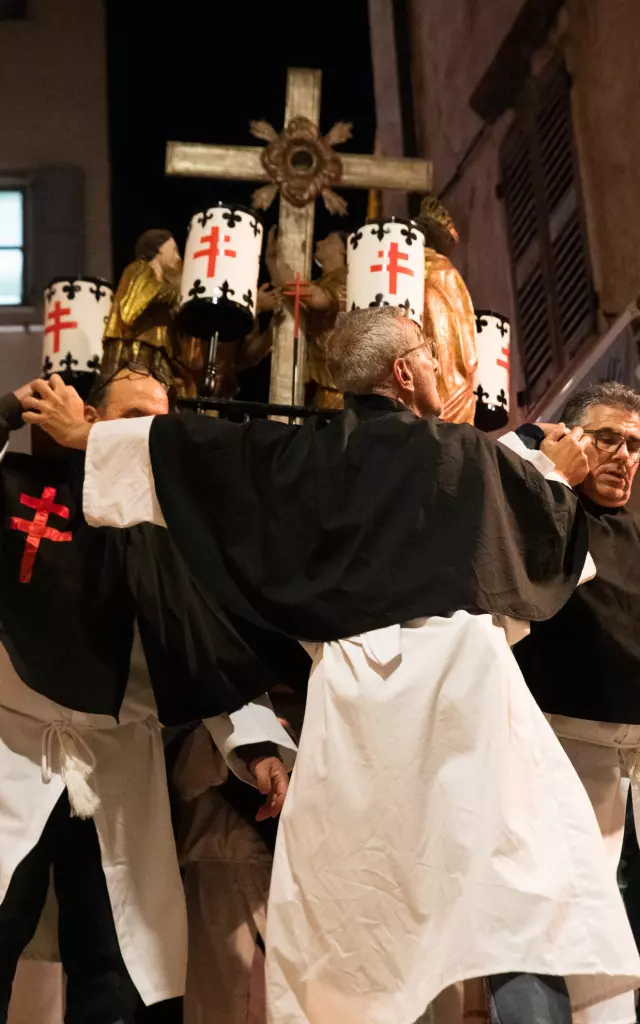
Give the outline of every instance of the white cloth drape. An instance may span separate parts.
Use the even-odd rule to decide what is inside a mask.
[[[585,790],[525,684],[509,648],[503,626],[488,617],[459,612],[449,618],[437,618],[321,646],[316,653],[297,765],[279,831],[270,897],[267,936],[267,975],[270,1021],[276,1024],[412,1024],[439,992],[456,981],[510,971],[566,975],[575,1008],[633,988],[640,981],[640,962],[617,885],[607,870],[601,837]]]

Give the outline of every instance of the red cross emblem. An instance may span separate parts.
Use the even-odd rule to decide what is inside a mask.
[[[32,521],[19,517],[11,517],[9,523],[10,529],[18,530],[26,533],[25,547],[20,567],[19,580],[22,584],[31,582],[35,558],[42,539],[46,539],[57,542],[68,542],[72,540],[72,533],[59,531],[47,525],[50,514],[54,514],[64,519],[69,519],[70,511],[68,507],[62,505],[54,504],[56,489],[52,487],[45,487],[40,498],[33,497],[26,494],[20,494],[20,502],[36,512]]]
[[[219,244],[220,230],[218,226],[212,226],[210,234],[201,236],[200,243],[207,246],[207,247],[194,253],[193,259],[204,257],[208,258],[206,277],[211,278],[215,276],[217,258],[220,254]],[[236,251],[225,248],[221,254],[234,258],[237,256]],[[230,243],[230,235],[223,235],[223,243]]]
[[[403,274],[414,277],[414,271],[407,267],[401,265],[399,261],[408,259],[409,253],[404,253],[399,251],[399,247],[397,242],[391,242],[389,247],[387,264],[385,269],[384,263],[372,265],[369,269],[373,272],[381,272],[386,269],[389,274],[389,295],[397,295],[397,289],[398,275]],[[384,250],[378,251],[378,257],[384,260]]]
[[[60,349],[60,335],[62,330],[70,329],[78,327],[78,323],[74,321],[63,321],[62,318],[71,314],[71,307],[63,307],[60,301],[56,301],[53,308],[47,315],[47,321],[52,320],[45,328],[45,335],[53,332],[53,352],[58,353]]]
[[[500,353],[502,357],[496,360],[497,366],[504,368],[507,372],[507,379],[509,382],[510,376],[510,350],[509,346],[501,347],[501,351]]]

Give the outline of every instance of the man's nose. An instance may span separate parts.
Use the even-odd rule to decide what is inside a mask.
[[[622,463],[631,464],[634,460],[629,451],[627,447],[627,442],[625,440],[614,456],[615,460]]]

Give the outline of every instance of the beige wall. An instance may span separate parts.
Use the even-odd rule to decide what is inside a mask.
[[[0,173],[27,170],[39,166],[72,164],[83,168],[86,176],[86,188],[87,274],[111,278],[110,193],[107,125],[106,47],[103,0],[30,0],[30,19],[25,21],[0,22]]]

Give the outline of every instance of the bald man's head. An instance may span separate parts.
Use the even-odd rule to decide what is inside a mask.
[[[89,397],[86,409],[86,417],[89,422],[168,414],[169,409],[169,400],[164,386],[153,375],[125,367],[106,383],[97,386]]]

